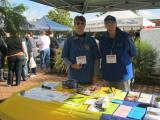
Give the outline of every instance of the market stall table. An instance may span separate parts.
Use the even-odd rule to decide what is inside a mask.
[[[100,89],[95,88],[97,87],[91,87],[88,89],[84,89],[87,91],[80,90],[81,94],[77,93],[74,93],[78,91],[67,89],[62,89],[62,87],[58,87],[54,88],[55,83],[54,81],[53,87],[49,86],[50,82],[49,84],[43,83],[45,84],[23,91],[19,92],[0,104],[0,120],[56,120],[101,120],[99,119],[106,120],[110,117],[118,117],[122,119],[127,120],[135,117],[134,115],[136,110],[141,111],[139,115],[139,118],[144,118],[144,114],[145,114],[147,109],[145,108],[136,107],[136,104],[132,104],[127,102],[122,101],[125,99],[130,99],[125,97],[127,97],[128,93],[120,90],[116,90],[108,87],[99,87]],[[146,101],[144,99],[140,98],[141,96],[136,100],[140,102]],[[152,96],[153,95],[149,96],[147,95],[149,94],[140,94],[148,97],[147,99],[151,98]],[[111,96],[111,91],[114,92],[114,96]],[[125,113],[121,113],[122,110],[125,110]],[[102,108],[102,100],[103,102],[103,107],[107,109]],[[95,91],[92,93],[88,90]],[[46,87],[42,85],[46,85],[48,87]],[[133,103],[135,102],[133,101],[129,101]],[[95,107],[95,103],[96,101],[96,105]],[[57,83],[56,86],[58,86]],[[131,118],[128,117],[130,116]]]

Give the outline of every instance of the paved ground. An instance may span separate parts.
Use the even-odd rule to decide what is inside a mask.
[[[154,86],[150,85],[151,86],[147,85],[136,85],[138,84],[134,85],[134,91],[138,91],[147,93],[156,94],[160,94],[160,86],[156,85],[158,86]]]
[[[8,87],[7,86],[5,82],[0,82],[0,100],[1,100],[5,99],[9,97],[13,94],[24,89],[37,85],[42,82],[47,81],[58,80],[56,81],[61,80],[63,80],[67,78],[55,75],[48,75],[47,73],[47,75],[43,73],[37,73],[39,74],[35,77],[31,78],[27,81],[22,81],[20,86],[16,86]],[[155,86],[139,85],[135,85],[134,87],[134,91],[139,91],[147,93],[159,93],[160,95],[160,86]]]

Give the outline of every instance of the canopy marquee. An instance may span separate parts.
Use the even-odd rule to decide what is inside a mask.
[[[160,8],[160,0],[30,0],[32,1],[47,5],[58,8],[72,11],[84,14],[84,13],[101,12],[114,11],[127,10],[131,10],[148,9],[153,9]]]
[[[106,31],[105,27],[104,26],[104,20],[107,15],[111,15],[115,17],[116,17],[117,21],[117,23],[118,27],[122,29],[127,31],[130,30],[138,30],[144,27],[154,27],[155,25],[155,23],[153,23],[150,21],[140,16],[139,16],[133,12],[128,10],[124,11],[118,11],[108,12],[98,17],[92,18],[91,20],[87,20],[87,23],[85,31],[88,32],[95,32]]]
[[[30,30],[46,30],[50,29],[54,31],[71,31],[71,28],[68,27],[60,24],[56,22],[51,20],[46,16],[45,16],[40,19],[34,22],[30,22],[31,26],[29,29]]]

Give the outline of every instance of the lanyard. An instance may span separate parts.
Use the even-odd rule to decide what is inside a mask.
[[[107,38],[111,47],[110,54],[112,55],[114,47],[115,47],[117,41],[117,37],[118,33],[117,31],[115,38],[114,36],[114,39],[113,39],[109,37],[109,33],[107,31],[106,36],[106,40]]]
[[[109,42],[111,46],[111,50],[110,53],[111,55],[116,44],[116,40],[115,39],[110,39],[109,37]],[[111,45],[111,40],[112,40],[112,44]]]
[[[85,49],[86,39],[87,39],[85,35],[83,38],[78,38],[79,42],[80,40],[79,51],[81,52],[82,50],[82,53]]]

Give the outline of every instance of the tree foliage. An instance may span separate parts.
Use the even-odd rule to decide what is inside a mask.
[[[61,24],[72,28],[72,24],[73,20],[70,16],[70,15],[69,11],[64,10],[60,9],[55,9],[48,12],[48,18],[56,22]],[[54,34],[56,38],[59,38],[63,36],[64,37],[71,35],[70,34],[70,32],[55,32],[55,34]]]
[[[4,25],[4,28],[5,30],[12,33],[19,32],[20,32],[23,25],[27,23],[27,21],[25,17],[21,15],[27,8],[27,7],[22,4],[20,4],[16,6],[11,6],[9,2],[6,0],[2,0],[1,3],[0,11],[1,13],[1,17],[3,17],[5,27]]]
[[[70,15],[69,11],[64,10],[60,9],[54,9],[56,10],[52,10],[48,12],[48,17],[52,20],[63,25],[67,26],[72,27],[72,24],[73,20],[70,16]]]

